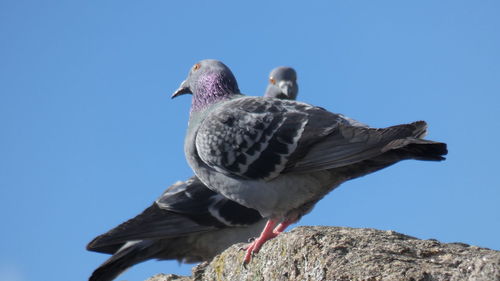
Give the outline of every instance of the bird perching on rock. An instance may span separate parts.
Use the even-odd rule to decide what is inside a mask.
[[[242,205],[256,210],[268,220],[260,236],[248,246],[244,263],[249,263],[252,254],[257,252],[266,241],[278,235],[312,209],[317,201],[345,181],[362,176],[406,159],[440,161],[447,152],[446,143],[421,139],[426,133],[427,124],[421,121],[379,129],[353,125],[342,115],[329,112],[322,108],[295,101],[256,97],[248,97],[241,94],[235,77],[229,68],[218,60],[204,60],[195,64],[190,70],[187,78],[173,94],[172,98],[185,94],[192,94],[190,116],[184,148],[187,161],[199,179],[211,189]]]
[[[207,188],[195,175],[194,176],[187,180],[178,182],[172,185],[149,207],[140,214],[132,218],[103,234],[93,239],[87,246],[88,250],[112,255],[92,273],[88,281],[109,281],[114,279],[124,271],[134,265],[151,259],[168,260],[175,259],[181,262],[191,263],[210,260],[215,256],[233,244],[246,241],[256,236],[265,225],[265,221],[256,210],[245,207]],[[287,73],[295,70],[288,67],[278,67],[271,72],[271,76],[278,80],[269,79],[269,86],[274,85],[277,80],[280,87],[268,87],[264,95],[268,97],[292,99],[297,96],[296,73],[292,77]]]

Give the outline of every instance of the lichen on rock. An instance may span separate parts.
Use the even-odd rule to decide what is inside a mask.
[[[232,246],[211,261],[200,264],[194,268],[192,277],[182,277],[170,275],[157,275],[146,281],[185,281],[189,280],[202,281],[241,281],[247,280],[268,281],[291,280],[357,280],[376,281],[389,280],[406,281],[449,280],[500,281],[500,252],[459,243],[441,243],[435,240],[422,240],[392,231],[384,231],[372,229],[360,229],[340,227],[298,227],[266,243],[261,250],[246,267],[242,266],[244,251],[240,250],[242,244]]]

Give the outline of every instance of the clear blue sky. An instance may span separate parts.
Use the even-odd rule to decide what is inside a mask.
[[[499,179],[500,99],[500,1],[320,1],[316,2],[268,1],[171,1],[45,1],[4,0],[0,2],[0,219],[0,280],[18,281],[39,280],[84,280],[108,256],[85,251],[85,245],[93,238],[143,210],[169,185],[192,174],[184,159],[182,145],[188,117],[189,97],[170,100],[170,96],[196,61],[207,58],[221,59],[234,71],[242,91],[250,95],[262,95],[269,71],[277,65],[290,65],[298,70],[300,87],[299,99],[380,127],[423,119],[429,123],[429,138],[449,143],[449,159],[440,163],[407,161],[366,177],[346,183],[323,199],[311,213],[302,219],[299,225],[327,225],[374,228],[401,232],[424,239],[434,238],[444,242],[458,241],[500,250],[500,183]],[[175,262],[152,261],[133,268],[117,280],[142,280],[158,272],[188,274],[191,266],[180,266]]]

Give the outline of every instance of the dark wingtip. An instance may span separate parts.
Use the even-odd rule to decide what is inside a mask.
[[[424,138],[427,133],[427,124],[425,121],[421,120],[419,121],[418,121],[411,123],[415,128],[413,134],[414,137],[419,138]]]
[[[95,240],[99,237],[97,237],[95,238],[86,245],[86,250],[91,251],[93,251],[95,247],[94,244],[95,244]]]
[[[102,235],[100,235],[91,240],[86,246],[86,250],[91,251],[98,251],[99,247],[99,242],[104,235],[103,233]]]
[[[109,254],[113,254],[120,249],[123,244],[123,243],[108,244],[104,243],[103,242],[103,238],[105,241],[106,235],[107,234],[102,234],[104,235],[99,235],[86,245],[86,250],[89,251],[103,253]]]
[[[152,242],[150,241],[145,241],[142,243],[140,243],[121,250],[121,251],[114,254],[96,269],[94,270],[92,274],[89,278],[89,281],[109,281],[113,280],[121,274],[130,267],[147,260],[151,258],[156,252],[155,248],[151,248]],[[148,250],[153,249],[153,252]]]

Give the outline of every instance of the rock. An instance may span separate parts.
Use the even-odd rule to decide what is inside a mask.
[[[189,281],[193,279],[190,277],[174,275],[175,274],[158,274],[146,280],[149,281]]]
[[[232,246],[209,262],[202,263],[194,268],[192,277],[174,277],[182,279],[155,279],[158,275],[147,281],[184,281],[191,280],[195,281],[214,280],[220,281],[251,280],[267,281],[290,280],[335,280],[342,281],[353,280],[376,281],[388,280],[407,281],[469,280],[480,281],[500,281],[500,252],[459,243],[444,244],[434,240],[421,240],[391,231],[383,231],[371,229],[359,229],[339,227],[298,227],[267,242],[246,268],[242,266],[244,251],[239,250],[243,244]]]

